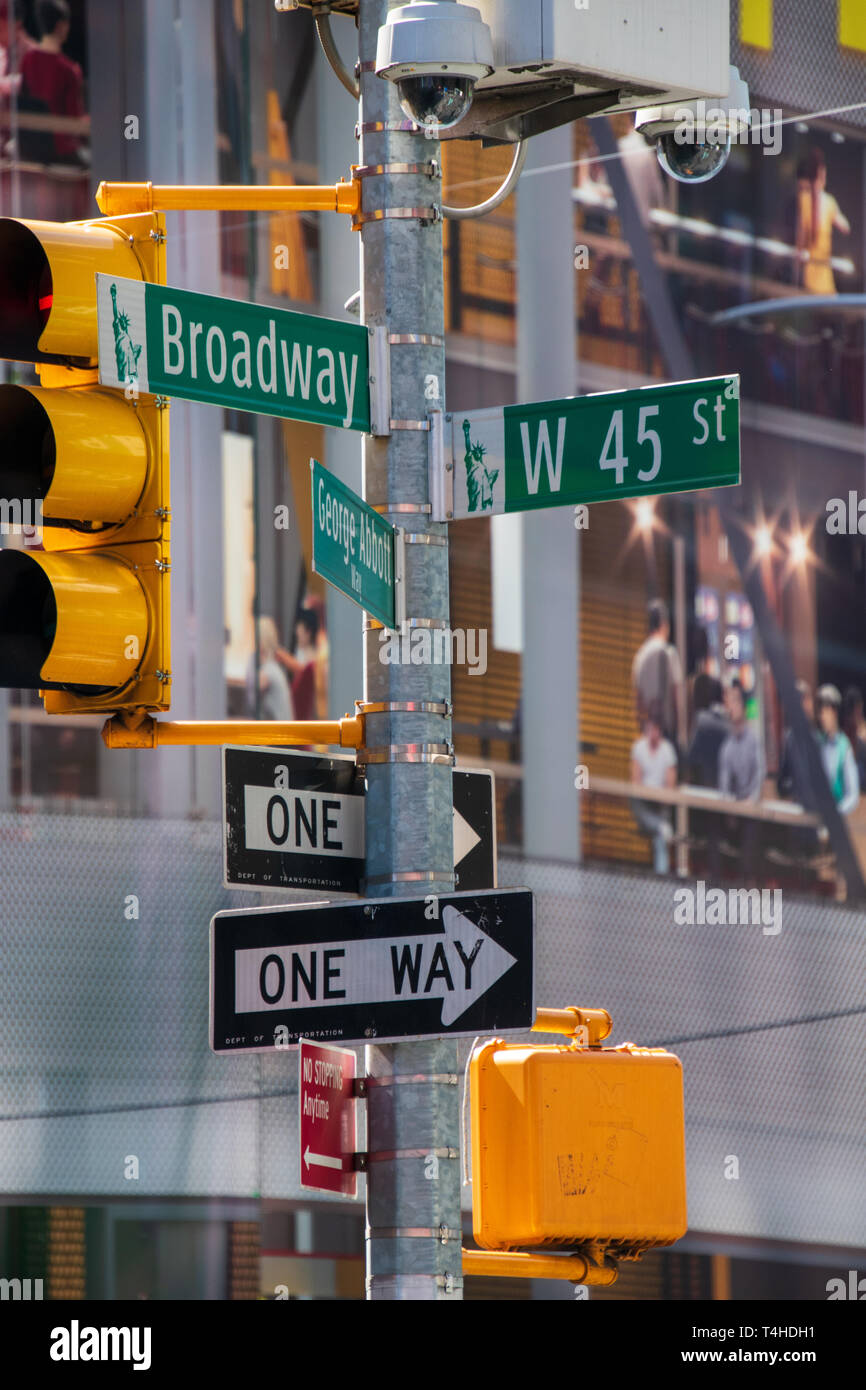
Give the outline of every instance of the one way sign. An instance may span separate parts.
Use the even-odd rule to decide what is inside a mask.
[[[214,1051],[261,1051],[296,1044],[299,1037],[355,1042],[527,1030],[534,1020],[534,901],[528,889],[516,889],[411,899],[377,899],[348,904],[313,904],[217,913],[211,924],[211,1046]]]
[[[227,887],[307,890],[361,894],[365,867],[364,774],[352,758],[323,756],[271,748],[228,746],[224,747],[223,770],[224,822],[224,882]],[[453,769],[453,861],[460,891],[496,888],[496,823],[493,773],[483,770]]]

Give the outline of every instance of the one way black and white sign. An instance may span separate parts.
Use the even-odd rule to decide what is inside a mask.
[[[214,1051],[260,1051],[296,1044],[300,1036],[348,1043],[528,1030],[534,1019],[534,900],[528,889],[514,889],[411,899],[375,899],[357,903],[327,903],[218,913],[211,922],[211,1046]]]
[[[226,746],[223,763],[224,827],[224,882],[227,887],[316,890],[360,894],[364,872],[364,775],[352,759],[291,752],[284,749]],[[460,891],[489,889],[496,886],[495,806],[493,774],[484,770],[453,770],[453,828],[454,864]]]

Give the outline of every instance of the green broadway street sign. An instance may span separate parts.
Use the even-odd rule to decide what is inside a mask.
[[[445,432],[442,463],[431,462],[431,483],[437,520],[460,518],[732,485],[740,482],[739,376],[729,376],[455,414]]]
[[[367,432],[371,431],[368,332],[363,326],[97,273],[97,296],[100,383],[134,392],[159,394]]]
[[[402,544],[403,532],[394,528],[350,489],[312,459],[313,569],[391,630],[398,628],[403,620]]]

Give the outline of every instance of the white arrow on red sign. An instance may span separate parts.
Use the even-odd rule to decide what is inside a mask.
[[[353,1090],[357,1056],[348,1050],[300,1038],[299,1073],[301,1186],[353,1197],[357,1195],[357,1178],[353,1164],[357,1135]]]
[[[342,1158],[311,1153],[308,1145],[304,1153],[304,1161],[307,1168],[313,1165],[330,1168],[337,1170],[342,1170],[344,1166],[344,1162]]]

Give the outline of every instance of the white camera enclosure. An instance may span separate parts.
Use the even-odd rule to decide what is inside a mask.
[[[472,107],[459,123],[442,132],[441,138],[481,138],[489,142],[510,142],[592,114],[668,105],[699,98],[718,99],[728,94],[730,54],[730,0],[469,0],[462,6],[454,0],[434,6],[438,11],[474,8],[491,31],[493,70],[476,81]],[[416,59],[422,62],[450,61],[423,42]],[[332,10],[357,14],[357,0],[332,0]],[[377,52],[377,70],[389,65],[389,49]],[[458,61],[473,63],[472,50],[458,55]]]
[[[729,0],[587,0],[584,6],[580,0],[472,0],[492,35],[494,71],[476,82],[473,108],[461,123],[444,133],[443,138],[479,137],[495,141],[515,140],[596,112],[617,112],[699,98],[720,98],[729,88],[730,40]]]
[[[685,117],[690,117],[697,133],[696,138],[706,138],[706,129],[724,119],[728,135],[735,138],[749,128],[751,121],[748,84],[740,77],[738,68],[730,66],[728,90],[723,98],[718,98],[711,104],[700,100],[682,101],[638,109],[635,114],[635,126],[648,140],[672,132],[683,123]]]
[[[377,74],[393,81],[414,74],[432,74],[447,72],[476,79],[486,76],[493,70],[493,52],[490,33],[475,6],[448,0],[408,0],[407,4],[391,11],[386,22],[379,28],[376,63]]]

